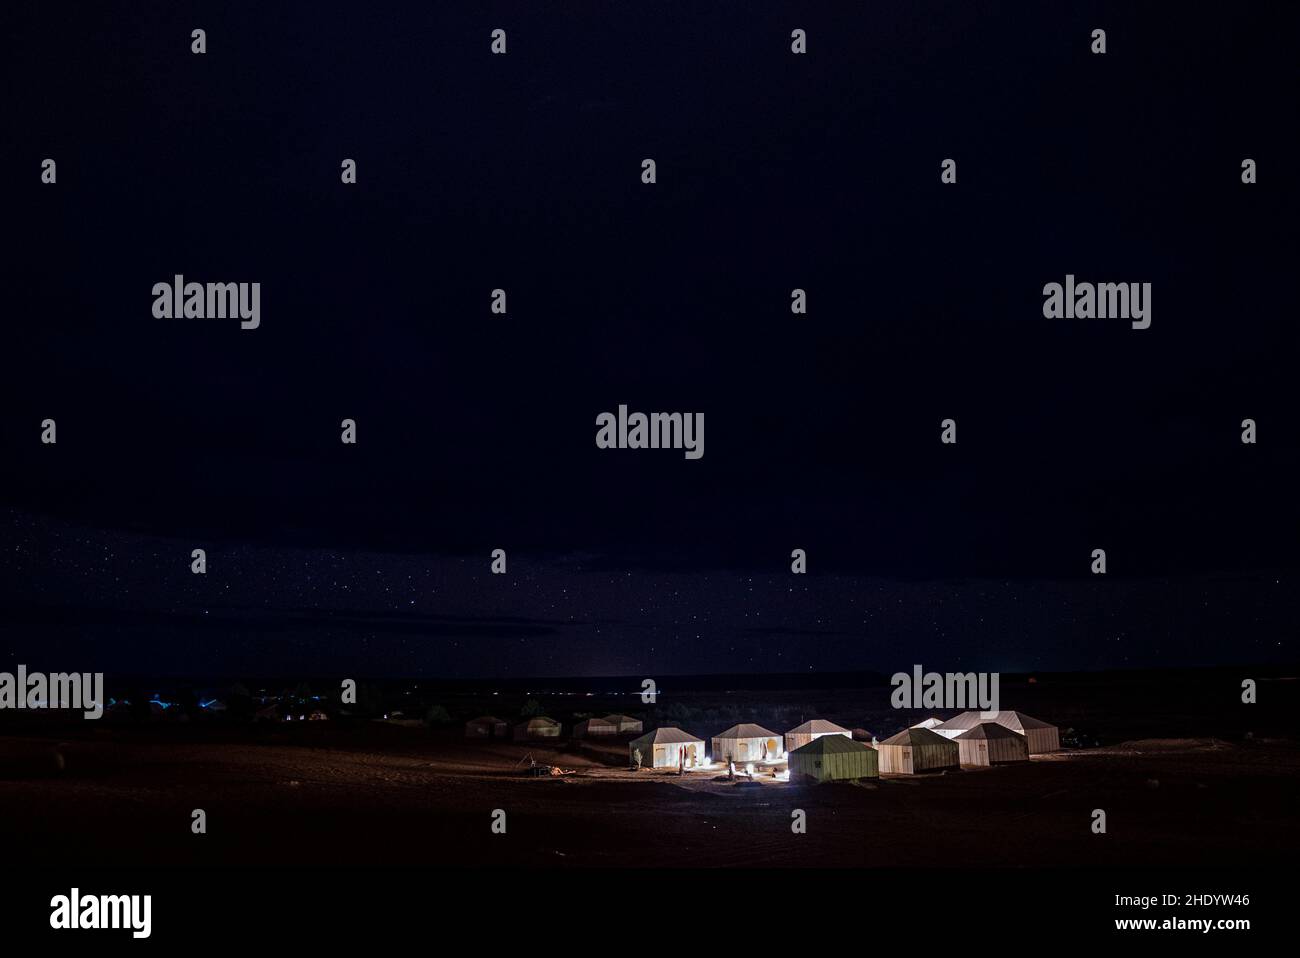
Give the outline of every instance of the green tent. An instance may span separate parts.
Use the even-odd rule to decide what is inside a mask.
[[[788,762],[791,782],[805,780],[814,781],[852,780],[879,776],[877,750],[842,735],[824,735],[788,753]]]

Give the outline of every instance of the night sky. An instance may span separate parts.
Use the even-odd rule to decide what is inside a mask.
[[[841,3],[441,4],[379,15],[358,4],[40,4],[4,5],[0,92],[7,276],[0,394],[0,666],[162,674],[589,675],[981,668],[1008,671],[1293,661],[1300,597],[1298,482],[1294,39],[1300,24],[1295,4],[1155,4]],[[618,408],[705,413],[705,455],[595,448],[595,416]],[[199,282],[261,282],[261,324],[153,319],[151,287],[179,273]],[[1043,318],[1042,287],[1070,273],[1085,281],[1152,282],[1152,324]],[[509,574],[489,575],[491,549],[508,550]],[[508,30],[509,55],[489,54],[494,27]],[[939,183],[942,158],[958,160],[958,185]],[[1107,549],[1108,575],[1089,574],[1092,549]],[[808,55],[791,55],[792,28],[808,30]],[[958,420],[958,445],[938,441],[943,418]],[[789,573],[794,547],[808,550],[808,575]],[[191,549],[207,549],[207,575],[189,573]],[[339,442],[341,419],[358,421],[358,445]],[[793,288],[808,290],[808,315],[790,314]],[[1258,160],[1259,183],[1240,183],[1242,158]],[[1092,28],[1107,29],[1108,53],[1089,53]],[[495,287],[508,290],[508,315],[488,311]],[[342,159],[357,159],[358,184],[340,184]],[[57,185],[39,182],[43,158],[58,160]],[[1258,421],[1258,445],[1240,443],[1244,417]],[[40,444],[44,418],[58,421],[58,445]],[[192,28],[207,30],[208,53],[190,53]],[[642,158],[657,160],[658,183],[640,183]]]

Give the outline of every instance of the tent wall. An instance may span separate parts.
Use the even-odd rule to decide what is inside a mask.
[[[671,743],[654,745],[633,743],[629,745],[629,759],[639,747],[642,753],[642,767],[678,769],[680,752],[685,749],[685,763],[687,768],[694,768],[702,764],[705,750],[703,741],[682,743]]]
[[[790,777],[791,782],[803,780],[819,781],[850,780],[879,776],[878,757],[876,751],[868,749],[861,752],[799,755],[791,755],[789,759]]]
[[[1038,754],[1060,751],[1059,730],[1056,726],[1045,728],[1032,728],[1027,730],[1025,734],[1030,754]]]
[[[878,749],[880,756],[879,767],[881,772],[909,774],[932,770],[959,767],[959,751],[956,744],[944,745],[936,743],[910,746],[896,745],[892,746],[881,744]]]
[[[883,744],[878,747],[880,771],[885,773],[900,774],[911,774],[913,771],[911,746],[892,746]]]
[[[762,761],[765,745],[767,749],[767,759],[777,759],[782,737],[775,735],[771,737],[763,737],[728,739],[714,737],[711,741],[712,747],[711,756],[714,761],[725,762],[728,756],[737,763]]]
[[[1029,755],[1025,738],[1019,735],[1014,737],[983,739],[957,739],[961,764],[985,766],[1028,761]]]

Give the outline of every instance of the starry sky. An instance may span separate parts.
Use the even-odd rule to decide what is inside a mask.
[[[365,17],[313,3],[244,10],[51,3],[7,7],[0,163],[12,236],[0,416],[0,663],[164,674],[607,675],[979,668],[1008,671],[1293,661],[1297,617],[1294,263],[1297,201],[1285,164],[1296,152],[1288,6],[1191,5],[1179,19],[1108,2],[1043,11],[1016,4],[921,3],[901,5],[565,4],[562,10],[503,3]],[[196,281],[260,281],[263,325],[153,319],[151,286],[179,272]],[[1065,277],[1153,283],[1153,325],[1043,319],[1041,287]],[[623,403],[635,410],[705,412],[706,454],[596,449],[594,417]],[[939,184],[939,160],[958,158],[958,185]],[[1241,157],[1258,158],[1260,183],[1240,184]],[[488,54],[488,34],[507,28],[509,55]],[[809,55],[789,53],[792,26],[808,30]],[[1088,53],[1092,27],[1108,28],[1108,54]],[[358,184],[339,184],[341,158],[358,160]],[[958,445],[939,444],[942,418],[958,420]],[[58,185],[38,182],[45,156],[58,158]],[[808,290],[809,314],[790,314],[792,288]],[[343,417],[358,421],[358,445],[338,442]],[[1258,445],[1238,441],[1243,417],[1258,420]],[[508,574],[488,574],[493,548],[508,551]],[[789,573],[794,547],[808,550],[808,575]],[[193,27],[208,30],[208,54],[190,54]],[[507,316],[487,309],[495,287],[509,292]],[[207,549],[208,573],[189,573],[191,549]],[[57,419],[58,444],[38,442],[44,417]],[[657,159],[659,183],[640,184],[644,156]],[[1088,571],[1096,547],[1109,553],[1105,578]]]

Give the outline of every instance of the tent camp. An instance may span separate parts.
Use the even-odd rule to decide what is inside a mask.
[[[977,725],[953,739],[959,748],[959,757],[962,765],[987,766],[1030,761],[1027,740],[1024,736],[996,722],[985,722]]]
[[[711,738],[711,757],[716,761],[751,762],[778,758],[781,750],[781,736],[755,724],[738,724]]]
[[[606,718],[592,717],[575,724],[573,735],[578,738],[609,736],[614,736],[618,734],[618,726]]]
[[[617,727],[618,734],[641,734],[643,727],[642,721],[631,716],[616,713],[605,716],[605,720],[613,724]]]
[[[806,781],[820,782],[839,780],[852,780],[879,776],[878,755],[875,749],[855,741],[845,735],[830,733],[822,736],[788,753],[790,782]]]
[[[852,732],[827,720],[815,719],[806,722],[788,731],[784,737],[786,751],[791,752],[823,736],[834,735],[852,738]]]
[[[530,740],[556,738],[560,737],[561,723],[548,717],[539,716],[527,719],[514,727],[514,739],[519,740]]]
[[[852,729],[852,738],[856,741],[875,744],[875,735],[866,729],[858,728]]]
[[[942,724],[943,720],[942,720],[932,716],[910,727],[915,728],[933,729]]]
[[[636,751],[640,750],[642,767],[655,768],[677,768],[683,762],[688,769],[701,765],[704,759],[705,747],[702,739],[675,727],[660,727],[629,742],[629,759],[635,765]]]
[[[919,728],[909,728],[879,743],[879,770],[884,773],[911,774],[927,771],[959,767],[959,749],[955,743],[931,730]]]
[[[466,723],[465,728],[465,736],[469,738],[507,738],[509,727],[507,721],[491,716],[481,716]]]
[[[1021,712],[1010,710],[1002,710],[985,715],[977,711],[966,711],[937,727],[935,731],[949,738],[953,738],[983,722],[994,721],[1026,737],[1030,755],[1056,751],[1060,750],[1059,731],[1057,727]]]

